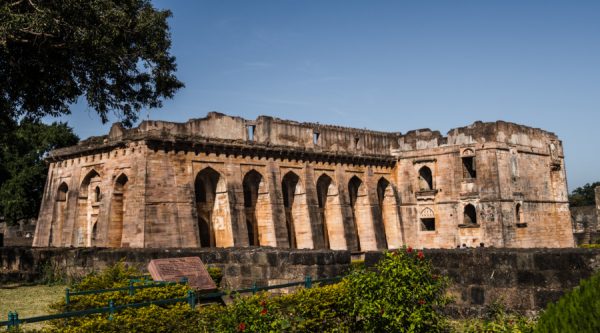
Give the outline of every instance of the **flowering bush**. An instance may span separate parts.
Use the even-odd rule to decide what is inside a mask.
[[[448,280],[433,273],[431,264],[420,250],[416,252],[410,247],[406,249],[387,253],[384,258],[375,266],[375,270],[352,274],[347,278],[349,297],[352,303],[349,311],[352,317],[353,331],[401,332],[437,332],[443,329],[443,317],[437,312],[438,308],[446,304],[448,300],[445,295],[445,290]]]

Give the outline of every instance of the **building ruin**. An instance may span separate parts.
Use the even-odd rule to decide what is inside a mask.
[[[33,244],[39,247],[209,247],[260,246],[365,251],[410,246],[420,248],[454,248],[458,246],[531,247],[572,247],[574,243],[569,209],[562,143],[554,133],[506,122],[476,123],[469,126],[450,130],[446,136],[428,129],[399,133],[380,132],[311,123],[302,123],[263,116],[250,120],[211,112],[207,117],[186,122],[144,121],[136,128],[125,129],[118,124],[113,125],[108,135],[89,138],[72,147],[54,150],[48,157],[49,171]]]

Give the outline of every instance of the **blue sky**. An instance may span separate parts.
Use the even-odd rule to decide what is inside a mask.
[[[172,53],[177,57],[178,76],[187,86],[162,107],[149,112],[150,119],[178,121],[201,117],[212,110],[253,119],[260,114],[301,121],[308,121],[387,131],[405,132],[412,129],[429,128],[446,132],[451,128],[467,125],[477,120],[489,121],[504,120],[542,128],[556,133],[564,141],[569,188],[600,180],[600,150],[595,129],[600,128],[600,1],[307,1],[155,1],[155,6],[172,10],[171,29],[173,44]],[[72,116],[66,118],[81,138],[108,133],[110,125],[100,126],[98,117],[84,105],[75,105]],[[143,111],[142,120],[148,117],[148,111]]]

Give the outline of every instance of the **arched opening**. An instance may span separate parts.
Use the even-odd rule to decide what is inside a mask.
[[[121,247],[122,242],[124,219],[124,214],[127,210],[128,188],[128,178],[125,174],[121,174],[116,180],[114,184],[111,206],[111,217],[108,232],[108,247]]]
[[[368,198],[366,188],[362,181],[357,176],[353,176],[348,183],[348,190],[350,197],[350,201],[355,229],[357,233],[357,240],[358,250],[361,251],[377,250],[377,247],[374,230],[371,209]]]
[[[101,194],[100,187],[98,186],[96,186],[95,190],[95,194],[94,201],[96,202],[100,202],[101,198]]]
[[[82,181],[79,190],[77,216],[77,220],[72,239],[74,246],[91,246],[92,241],[91,238],[92,223],[98,219],[101,202],[95,200],[96,187],[101,188],[101,178],[98,172],[92,169],[87,174]]]
[[[276,247],[276,240],[274,226],[271,209],[270,195],[267,184],[261,174],[254,170],[250,170],[244,177],[243,180],[244,202],[247,224],[251,226],[248,230],[249,245],[268,246]]]
[[[399,216],[396,198],[393,187],[383,176],[378,182],[377,187],[378,201],[385,232],[388,249],[396,249],[402,247],[402,241]]]
[[[522,207],[520,203],[519,202],[516,206],[515,215],[516,223],[519,224],[523,223],[522,212]]]
[[[93,224],[92,230],[92,234],[91,238],[92,242],[92,246],[95,246],[95,242],[97,238],[97,222],[96,220]]]
[[[62,244],[61,237],[62,239],[62,231],[66,217],[67,210],[68,186],[64,182],[59,185],[57,192],[54,211],[55,213],[53,223],[51,223],[50,233],[49,238],[49,246],[61,246]]]
[[[229,197],[225,180],[217,171],[208,166],[197,174],[194,185],[197,214],[198,233],[198,240],[200,247],[224,247],[233,246],[233,235],[231,226],[231,222],[229,202]]]
[[[432,173],[430,168],[426,166],[423,166],[419,171],[419,189],[422,191],[428,191],[433,189],[433,180]]]
[[[290,171],[283,176],[282,183],[282,189],[289,243],[291,248],[302,248],[313,249],[313,245],[312,234],[306,198],[306,194],[298,176],[294,172]]]
[[[322,174],[317,181],[317,194],[319,210],[323,228],[323,235],[325,246],[325,248],[336,250],[346,250],[347,246],[346,242],[338,189],[332,178],[325,174]]]
[[[469,204],[464,207],[464,224],[467,225],[476,225],[477,223],[477,218],[476,211],[475,207],[471,204]]]

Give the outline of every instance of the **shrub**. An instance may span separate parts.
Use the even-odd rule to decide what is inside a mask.
[[[478,333],[482,332],[489,333],[533,333],[534,321],[516,313],[507,311],[505,306],[500,302],[495,302],[488,306],[485,316],[482,318],[469,319],[457,321],[451,321],[451,331],[463,333]]]
[[[210,266],[206,268],[210,276],[217,286],[219,286],[223,277],[223,274],[221,269],[217,267],[214,267]]]
[[[421,251],[416,253],[409,247],[409,249],[386,253],[384,258],[376,265],[374,271],[356,272],[347,277],[349,297],[351,301],[349,312],[353,317],[353,329],[358,331],[411,332],[440,332],[443,327],[443,318],[436,310],[447,303],[445,295],[445,289],[448,283],[447,279],[432,273],[432,266]]]
[[[549,305],[540,318],[534,332],[559,332],[564,333],[575,332],[579,333],[596,332],[600,332],[600,273],[597,273],[587,280],[583,280],[578,287],[563,296],[557,303]]]

